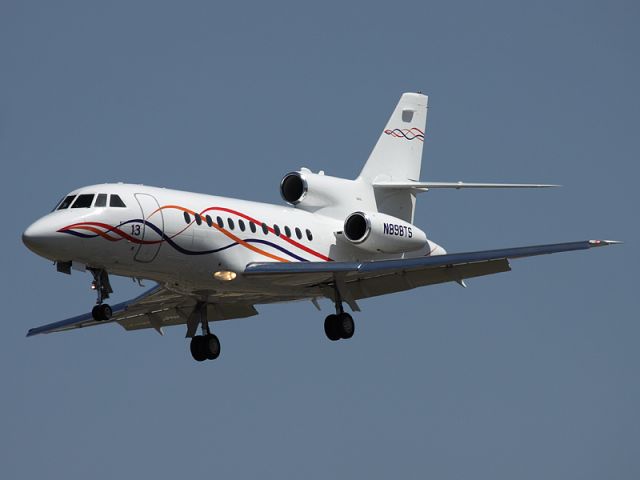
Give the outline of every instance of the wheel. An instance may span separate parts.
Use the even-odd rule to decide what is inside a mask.
[[[204,346],[204,336],[194,336],[191,340],[190,345],[190,349],[193,359],[199,362],[201,362],[207,359],[207,357]]]
[[[94,320],[98,321],[102,321],[109,320],[112,316],[112,311],[111,307],[107,304],[101,304],[93,307],[92,312],[92,316]]]
[[[343,313],[338,316],[337,324],[341,339],[348,339],[352,337],[355,331],[355,324],[351,315],[347,313]]]
[[[332,341],[338,341],[341,337],[341,333],[338,322],[338,315],[330,314],[332,315],[327,316],[324,323],[324,327],[325,333],[328,339]]]
[[[208,360],[215,360],[220,354],[221,349],[219,340],[217,336],[213,334],[209,334],[203,337],[203,349],[205,353]]]
[[[109,304],[101,304],[99,309],[102,317],[102,320],[110,320],[112,316],[112,310]]]

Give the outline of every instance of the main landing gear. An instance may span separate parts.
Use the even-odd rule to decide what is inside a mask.
[[[348,339],[352,337],[355,331],[355,324],[352,316],[344,311],[340,294],[336,287],[335,294],[335,302],[336,314],[332,314],[327,316],[324,323],[324,330],[326,335],[329,340],[334,341],[341,339]]]
[[[334,314],[332,314],[326,317],[324,324],[325,333],[328,339],[332,341],[336,341],[340,339],[348,339],[352,337],[355,331],[355,326],[354,321],[351,315],[345,312]]]
[[[220,354],[221,348],[219,338],[210,332],[209,325],[206,316],[206,308],[201,308],[201,317],[202,335],[197,335],[192,337],[190,345],[190,349],[192,356],[196,361],[201,362],[205,360],[216,360]]]
[[[110,293],[114,293],[111,287],[107,271],[102,269],[89,269],[93,276],[92,289],[96,290],[97,296],[96,304],[92,310],[92,315],[95,321],[103,321],[110,320],[112,316],[112,310],[110,306],[102,302],[109,297]]]

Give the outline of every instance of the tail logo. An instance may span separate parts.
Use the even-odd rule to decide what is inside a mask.
[[[416,139],[422,142],[424,141],[424,132],[418,128],[415,127],[410,129],[390,129],[384,130],[384,134],[399,138],[403,138],[410,141]]]

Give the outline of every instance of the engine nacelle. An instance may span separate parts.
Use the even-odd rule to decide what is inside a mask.
[[[427,238],[425,233],[414,225],[397,218],[382,213],[360,212],[354,212],[347,217],[344,223],[343,233],[345,238],[357,247],[371,252],[394,253],[401,253],[419,250],[427,245]]]
[[[339,210],[342,216],[347,212],[363,207],[363,200],[373,202],[371,189],[363,189],[363,185],[355,181],[312,172],[307,169],[302,169],[301,171],[288,173],[283,178],[280,185],[280,194],[285,201],[298,208],[309,211],[315,211],[326,208],[335,214]]]

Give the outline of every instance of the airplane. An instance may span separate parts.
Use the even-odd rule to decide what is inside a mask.
[[[219,338],[211,331],[210,322],[256,316],[256,305],[309,299],[320,310],[318,299],[327,298],[335,305],[335,311],[324,319],[324,332],[330,341],[352,338],[356,329],[353,318],[343,307],[359,313],[359,300],[450,281],[465,286],[468,278],[509,271],[511,259],[604,246],[620,242],[605,240],[592,240],[450,254],[413,223],[417,194],[435,189],[500,188],[543,188],[555,185],[446,182],[419,181],[427,115],[428,97],[420,93],[403,93],[358,177],[354,180],[330,176],[304,168],[284,175],[279,190],[286,205],[276,205],[134,184],[110,183],[82,187],[64,196],[51,212],[34,222],[23,232],[22,241],[31,251],[54,262],[59,273],[90,272],[97,299],[91,312],[28,330],[29,336],[118,322],[125,330],[153,329],[162,334],[164,326],[185,325],[193,359],[199,362],[218,358],[221,350]],[[105,302],[113,292],[108,275],[152,280],[156,285],[138,297],[112,306]]]

